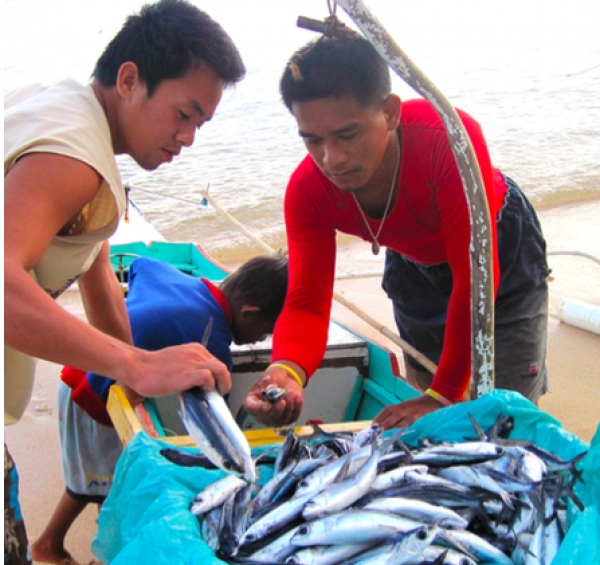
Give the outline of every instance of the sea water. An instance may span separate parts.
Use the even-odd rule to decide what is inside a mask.
[[[574,0],[568,3],[543,0],[484,2],[479,0],[427,1],[371,0],[368,5],[406,54],[453,104],[471,114],[482,126],[494,164],[517,181],[538,209],[600,197],[600,44],[597,31],[598,0]],[[211,207],[202,205],[202,191],[208,188],[218,203],[273,247],[284,247],[283,196],[289,176],[306,152],[293,119],[280,100],[278,81],[290,54],[317,35],[295,27],[298,15],[321,19],[328,15],[326,0],[194,0],[195,4],[215,18],[234,39],[249,70],[243,82],[226,92],[213,120],[199,130],[194,144],[171,163],[151,172],[141,170],[129,157],[117,157],[123,180],[132,186],[132,198],[150,220],[170,240],[199,242],[222,258],[250,244]],[[51,83],[67,77],[87,82],[99,55],[130,13],[137,11],[144,2],[136,0],[4,0],[4,93],[32,81]],[[394,74],[393,89],[404,99],[420,96]],[[337,14],[349,25],[353,24],[340,7]]]

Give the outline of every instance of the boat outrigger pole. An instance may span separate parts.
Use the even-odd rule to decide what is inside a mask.
[[[477,159],[469,138],[454,108],[437,88],[403,52],[362,0],[334,0],[348,15],[394,71],[415,90],[432,104],[442,119],[459,169],[469,209],[471,224],[471,244],[470,249],[472,292],[471,299],[471,322],[472,360],[471,399],[476,398],[494,389],[494,346],[493,333],[494,323],[493,300],[494,295],[492,247],[492,233],[485,189]]]

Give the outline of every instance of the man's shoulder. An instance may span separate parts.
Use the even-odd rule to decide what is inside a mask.
[[[5,143],[4,156],[5,166],[12,167],[19,158],[26,153],[39,152],[61,154],[84,162],[98,171],[116,191],[120,191],[120,180],[114,154],[108,121],[91,85],[83,85],[72,79],[67,79],[50,86],[33,84],[14,91],[5,98]]]
[[[445,130],[444,123],[441,116],[430,102],[424,99],[410,99],[402,102],[401,127],[409,127],[414,126],[433,129]],[[459,108],[454,108],[467,129],[474,128],[480,128],[478,122],[466,112]]]
[[[439,127],[443,128],[443,123],[441,118],[431,103],[423,99],[410,99],[402,102],[401,111],[401,126],[417,126],[437,128]]]
[[[27,105],[29,111],[30,106],[38,110],[43,107],[51,108],[55,106],[61,107],[63,116],[73,110],[72,104],[78,105],[78,101],[84,105],[88,105],[95,100],[95,96],[90,85],[84,85],[72,79],[65,79],[56,83],[52,84],[33,83],[23,86],[12,91],[5,95],[4,102],[5,111],[18,111],[23,105]],[[67,99],[70,104],[64,104]]]

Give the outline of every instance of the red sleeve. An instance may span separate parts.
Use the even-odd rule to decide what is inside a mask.
[[[449,399],[460,400],[468,386],[471,373],[471,270],[469,251],[471,238],[469,209],[457,166],[450,145],[446,142],[447,148],[441,150],[439,156],[439,166],[436,185],[436,200],[441,219],[447,260],[453,273],[453,288],[449,303],[443,349],[436,374],[431,388]],[[499,278],[496,243],[496,226],[495,199],[493,179],[493,170],[485,141],[479,124],[465,113],[459,111],[459,115],[472,142],[480,167],[490,210],[491,227],[490,242],[492,250],[494,277],[494,295],[497,289]]]
[[[276,324],[273,339],[273,361],[285,359],[295,362],[304,369],[309,377],[316,371],[320,364],[326,348],[334,282],[336,249],[335,230],[327,215],[329,204],[325,188],[320,185],[320,177],[310,172],[315,167],[308,155],[290,179],[285,196],[285,218],[287,234],[289,259],[289,272],[288,293],[283,311]]]

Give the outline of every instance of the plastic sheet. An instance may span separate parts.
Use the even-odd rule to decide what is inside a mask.
[[[160,450],[171,445],[153,439],[141,432],[127,446],[116,468],[113,487],[98,519],[98,532],[92,546],[93,553],[105,563],[113,565],[136,563],[154,564],[173,563],[222,563],[201,539],[199,520],[188,511],[190,500],[207,485],[224,476],[224,472],[181,467],[169,462],[160,454]],[[542,448],[550,450],[566,461],[589,449],[589,453],[577,466],[583,469],[584,484],[579,483],[575,491],[585,506],[583,513],[570,504],[568,519],[570,528],[552,565],[600,564],[600,426],[590,446],[565,430],[555,418],[541,411],[519,394],[496,390],[474,401],[446,408],[424,417],[412,426],[406,440],[412,444],[420,438],[430,436],[437,440],[460,441],[475,434],[468,416],[469,412],[484,429],[490,426],[501,412],[514,416],[515,426],[511,437],[532,440]],[[272,475],[271,466],[261,466],[259,484],[264,484]],[[270,448],[262,447],[252,450],[256,454]]]

